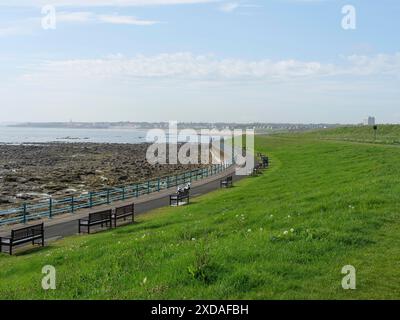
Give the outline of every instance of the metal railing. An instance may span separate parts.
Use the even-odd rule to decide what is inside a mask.
[[[45,218],[51,218],[57,215],[69,213],[74,213],[79,209],[96,207],[100,205],[109,204],[116,201],[122,201],[143,195],[152,193],[191,182],[200,180],[220,173],[232,165],[230,164],[216,164],[206,168],[202,168],[193,170],[179,174],[158,178],[140,183],[125,186],[109,188],[83,194],[59,198],[50,197],[47,199],[33,201],[29,203],[25,203],[20,207],[3,210],[0,211],[0,225],[16,223],[25,223],[29,221]]]

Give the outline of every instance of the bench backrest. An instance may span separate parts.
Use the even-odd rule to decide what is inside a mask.
[[[111,218],[112,212],[111,208],[110,210],[106,210],[89,214],[89,222],[93,222],[105,220],[110,220]]]
[[[125,206],[116,208],[115,213],[116,216],[119,216],[127,214],[133,214],[134,212],[134,204],[133,204]]]
[[[233,177],[231,176],[227,177],[226,180],[227,182],[231,182],[233,179]]]
[[[43,234],[44,227],[43,223],[37,225],[26,227],[20,229],[12,230],[11,234],[11,238],[14,240],[20,240]]]

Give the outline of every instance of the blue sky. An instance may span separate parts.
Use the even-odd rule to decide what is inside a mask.
[[[369,115],[375,115],[380,122],[400,123],[400,2],[396,0],[358,0],[350,1],[328,0],[214,0],[17,0],[0,0],[0,108],[3,121],[124,121],[199,121],[328,122],[357,123]],[[41,27],[42,7],[49,4],[56,6],[56,29],[45,30]],[[342,8],[350,4],[356,9],[356,30],[342,29]]]

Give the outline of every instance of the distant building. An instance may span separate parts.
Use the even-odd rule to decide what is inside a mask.
[[[372,116],[368,117],[368,118],[364,120],[364,125],[374,126],[376,123],[375,117],[371,117]]]

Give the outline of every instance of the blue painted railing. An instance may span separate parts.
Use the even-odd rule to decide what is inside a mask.
[[[79,209],[96,207],[100,205],[109,204],[116,201],[121,201],[160,191],[168,188],[195,181],[214,175],[218,174],[227,169],[231,165],[227,164],[217,164],[208,167],[194,170],[171,176],[162,177],[144,182],[125,186],[111,188],[79,195],[73,195],[61,198],[52,198],[25,203],[19,207],[0,211],[0,225],[16,223],[25,223],[29,221],[44,218],[51,218],[56,215],[68,213],[74,213]]]

